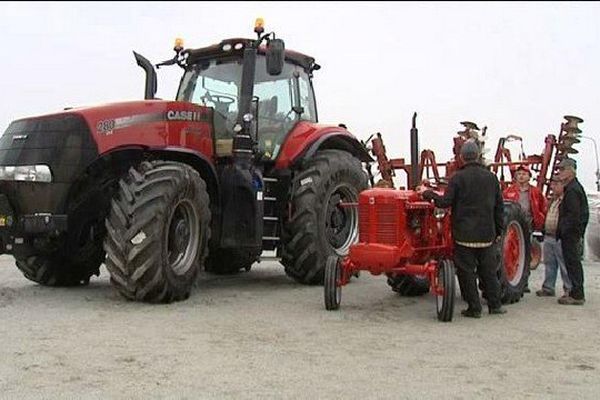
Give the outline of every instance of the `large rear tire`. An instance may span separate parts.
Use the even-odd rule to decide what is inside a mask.
[[[157,303],[166,303],[187,299],[208,252],[208,243],[210,236],[210,222],[209,199],[205,183],[194,169],[185,164],[161,161],[148,162],[144,161],[136,168],[132,167],[119,183],[119,190],[112,202],[109,216],[106,220],[107,236],[103,245],[107,254],[106,265],[111,275],[111,282],[126,299]]]
[[[282,261],[286,274],[302,284],[323,284],[326,260],[330,256],[342,257],[348,254],[350,245],[358,240],[358,207],[340,207],[338,203],[357,203],[359,193],[367,187],[367,176],[363,169],[360,161],[347,152],[339,150],[322,150],[304,164],[295,176],[292,183],[291,204],[291,218],[284,223]]]
[[[501,299],[504,304],[511,304],[519,301],[523,295],[530,273],[530,259],[531,255],[530,250],[530,227],[525,214],[517,203],[511,202],[504,202],[504,217],[505,229],[501,239],[499,251],[499,264],[498,273],[501,289]]]

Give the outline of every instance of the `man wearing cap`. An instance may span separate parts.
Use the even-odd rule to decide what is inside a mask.
[[[559,214],[557,230],[557,236],[560,240],[566,267],[572,287],[569,296],[558,299],[559,304],[570,305],[581,305],[585,304],[584,283],[584,277],[581,259],[584,233],[589,219],[589,211],[587,197],[583,188],[576,177],[576,162],[572,159],[565,158],[558,164],[558,174],[564,186],[564,192],[563,199],[559,207]]]
[[[499,182],[496,176],[478,162],[480,154],[479,146],[472,140],[468,140],[462,146],[460,155],[465,164],[450,178],[447,189],[442,197],[431,190],[418,189],[425,200],[434,200],[436,206],[443,208],[452,207],[452,232],[455,243],[454,256],[461,292],[469,307],[461,312],[463,316],[480,319],[482,309],[476,279],[475,271],[484,283],[487,293],[489,314],[502,314],[507,311],[501,306],[500,283],[496,272],[497,268],[496,252],[493,245],[500,240],[503,229],[503,201]]]
[[[515,174],[515,182],[504,191],[503,195],[505,199],[518,202],[523,210],[528,216],[531,222],[533,230],[540,231],[543,229],[547,207],[547,202],[540,189],[530,184],[531,172],[528,166],[522,164],[517,167]]]
[[[550,186],[552,197],[545,220],[544,231],[543,259],[545,266],[545,277],[541,289],[536,292],[536,296],[554,296],[557,274],[559,269],[563,283],[564,295],[561,297],[567,297],[571,289],[571,284],[565,264],[561,245],[561,241],[557,239],[557,232],[559,213],[559,208],[563,198],[564,188],[559,176],[556,174],[551,178]]]
[[[531,225],[533,231],[543,231],[545,218],[547,210],[547,202],[540,189],[530,184],[530,180],[532,175],[528,165],[520,164],[515,171],[514,183],[506,189],[503,194],[504,198],[518,203],[526,215]],[[530,292],[527,281],[523,292]]]

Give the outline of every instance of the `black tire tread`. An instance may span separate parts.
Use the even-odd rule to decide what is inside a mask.
[[[329,256],[326,265],[325,269],[324,286],[324,298],[325,306],[326,310],[335,310],[339,309],[340,303],[337,298],[337,292],[342,290],[342,288],[337,286],[337,281],[338,269],[340,268],[339,261],[338,257],[334,256]]]
[[[166,303],[183,300],[188,298],[199,271],[204,262],[208,252],[208,241],[210,237],[210,221],[209,200],[205,183],[194,169],[185,164],[163,161],[144,161],[137,168],[131,167],[128,172],[119,182],[119,192],[111,202],[111,210],[105,222],[107,233],[104,246],[107,255],[105,264],[111,275],[111,282],[124,297],[131,300],[159,303]],[[199,244],[199,254],[196,264],[180,282],[169,279],[163,268],[162,246],[163,234],[160,221],[164,216],[170,201],[181,192],[185,192],[187,196],[193,196],[198,207],[201,226],[202,243]],[[139,244],[134,245],[131,241],[142,230],[147,237]]]
[[[443,279],[444,293],[442,309],[438,313],[438,319],[442,322],[449,322],[453,319],[456,284],[455,274],[455,270],[453,262],[449,260],[443,260],[439,267],[441,269],[440,273]]]
[[[295,190],[291,193],[292,213],[291,218],[284,223],[282,233],[282,263],[288,276],[303,284],[323,284],[326,259],[329,255],[333,255],[333,251],[326,250],[327,244],[323,242],[327,239],[321,237],[319,226],[323,205],[327,191],[341,179],[348,181],[360,192],[367,187],[367,177],[362,168],[361,162],[346,151],[338,150],[322,150],[306,163],[293,179],[292,186]],[[306,180],[313,180],[308,183],[300,184]]]

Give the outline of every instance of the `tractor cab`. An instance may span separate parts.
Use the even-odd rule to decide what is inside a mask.
[[[258,152],[264,160],[275,160],[287,135],[299,120],[317,122],[317,113],[311,79],[313,70],[318,67],[312,58],[298,53],[287,51],[280,74],[273,75],[267,70],[268,59],[267,50],[262,46],[258,48],[254,66],[244,60],[244,49],[252,46],[254,41],[249,39],[228,39],[214,46],[188,51],[187,63],[177,95],[177,100],[214,108],[213,114],[216,155],[220,157],[232,156],[233,142],[236,126],[245,114],[240,108],[245,89],[242,83],[244,69],[254,69],[250,112],[252,123],[250,131],[252,138],[258,146]]]

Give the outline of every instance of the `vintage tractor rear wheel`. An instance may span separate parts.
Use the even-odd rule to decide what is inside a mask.
[[[393,291],[398,293],[403,296],[407,296],[411,297],[416,296],[420,296],[429,292],[430,286],[429,280],[426,276],[404,275],[399,275],[395,276],[388,276],[387,282],[391,287]]]
[[[327,310],[338,310],[341,302],[342,288],[340,284],[341,280],[341,273],[342,269],[341,267],[340,258],[336,256],[329,256],[325,267],[324,290],[324,296],[325,306]]]
[[[188,298],[208,251],[208,242],[210,235],[210,222],[209,199],[204,182],[196,171],[185,164],[161,161],[141,163],[136,169],[132,167],[119,183],[119,190],[112,202],[110,213],[106,221],[107,235],[104,246],[107,254],[106,265],[111,275],[111,281],[121,294],[128,299],[157,303],[167,303]]]
[[[456,289],[455,268],[452,261],[445,259],[439,263],[437,271],[438,275],[438,283],[444,292],[443,295],[436,295],[436,307],[438,320],[445,322],[451,321],[453,317],[455,293]]]
[[[358,203],[358,193],[367,187],[367,176],[360,161],[347,152],[339,150],[322,150],[306,162],[294,177],[292,185],[290,219],[284,223],[282,261],[286,274],[299,282],[307,284],[323,284],[324,271],[327,258],[332,255],[341,257],[347,255],[349,248],[358,238],[358,207],[341,207],[339,203]]]
[[[505,229],[502,236],[499,261],[499,269],[498,273],[501,286],[501,298],[503,303],[514,303],[519,301],[523,295],[530,273],[530,229],[526,216],[518,204],[513,202],[504,202],[504,217]]]

